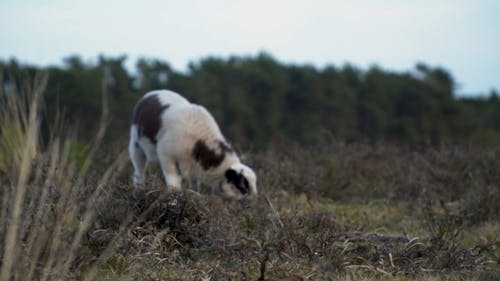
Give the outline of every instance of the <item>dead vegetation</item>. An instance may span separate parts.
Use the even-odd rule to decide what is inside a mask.
[[[254,201],[242,202],[225,201],[217,196],[206,195],[200,196],[187,192],[161,196],[161,188],[147,191],[128,190],[119,192],[128,196],[119,203],[111,196],[104,202],[103,213],[97,217],[97,224],[105,225],[107,220],[116,221],[106,212],[106,208],[131,210],[133,223],[120,235],[111,227],[97,229],[89,234],[83,246],[92,248],[95,254],[115,240],[117,244],[114,256],[105,263],[112,269],[113,277],[126,276],[133,278],[141,278],[147,273],[161,280],[196,280],[210,277],[216,280],[327,280],[353,272],[365,272],[369,275],[381,275],[389,278],[410,277],[418,278],[425,274],[445,275],[450,274],[478,274],[484,278],[498,276],[498,240],[486,241],[467,248],[462,242],[462,231],[470,231],[464,224],[464,218],[441,212],[437,206],[426,206],[415,215],[421,220],[424,236],[411,235],[411,229],[399,235],[380,233],[368,226],[343,222],[336,218],[342,215],[328,210],[329,205],[335,205],[335,201],[323,200],[317,202],[304,196],[285,195],[279,190],[269,190]],[[109,275],[110,269],[103,269]]]
[[[79,150],[74,139],[56,130],[50,141],[43,143],[39,136],[37,118],[30,117],[39,110],[23,100],[10,100],[1,104],[0,114],[3,129],[0,133],[0,224],[0,262],[1,280],[498,280],[500,267],[499,211],[500,165],[500,150],[469,147],[409,148],[387,145],[348,144],[332,139],[321,140],[315,147],[303,147],[285,141],[267,150],[249,154],[259,177],[259,196],[252,200],[228,201],[210,191],[185,189],[183,193],[167,193],[160,177],[154,173],[150,175],[147,189],[134,189],[129,182],[130,168],[125,154],[105,152],[107,156],[96,161],[94,144]],[[42,79],[31,90],[44,88]],[[12,99],[13,95],[0,94],[3,98]],[[102,137],[102,130],[96,138],[95,145]]]

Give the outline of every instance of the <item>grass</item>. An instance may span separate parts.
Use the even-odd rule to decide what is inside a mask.
[[[135,189],[130,183],[131,168],[126,153],[98,146],[105,138],[106,113],[91,145],[82,145],[62,121],[51,128],[50,138],[41,138],[39,120],[45,76],[26,83],[26,89],[14,89],[7,93],[0,92],[0,224],[5,227],[0,228],[0,280],[406,280],[498,280],[500,276],[499,200],[500,192],[500,149],[449,146],[413,149],[392,145],[347,144],[337,140],[324,139],[314,147],[305,147],[286,141],[267,150],[248,154],[247,160],[254,163],[259,179],[260,195],[253,200],[229,201],[209,191],[184,189],[181,193],[167,193],[158,171],[150,173],[147,189]]]

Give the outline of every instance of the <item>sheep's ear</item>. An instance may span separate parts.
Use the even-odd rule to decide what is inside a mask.
[[[227,171],[226,169],[225,176],[226,178],[229,183],[237,184],[239,180],[239,177],[237,172],[236,171],[232,169],[228,169]]]

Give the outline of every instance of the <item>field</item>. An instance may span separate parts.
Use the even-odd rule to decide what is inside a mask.
[[[206,187],[185,187],[183,193],[168,193],[158,170],[149,172],[147,189],[136,189],[130,183],[131,168],[125,149],[127,140],[116,144],[105,144],[105,119],[91,144],[79,143],[63,120],[52,126],[48,136],[42,136],[39,122],[40,98],[44,84],[43,79],[30,88],[27,100],[0,94],[0,226],[0,280],[500,280],[500,148],[485,148],[444,145],[437,147],[409,147],[387,144],[346,143],[327,135],[319,138],[316,145],[304,147],[285,139],[263,151],[244,152],[245,161],[254,164],[258,178],[259,195],[253,199],[233,201],[222,198],[217,191]]]

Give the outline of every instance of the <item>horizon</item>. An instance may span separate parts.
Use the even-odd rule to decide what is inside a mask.
[[[365,71],[373,66],[396,72],[411,72],[417,63],[445,69],[452,75],[456,84],[455,92],[458,96],[485,95],[500,89],[500,53],[495,46],[500,46],[500,21],[494,12],[500,10],[500,3],[487,0],[472,3],[465,1],[408,1],[404,3],[397,1],[314,1],[307,4],[295,1],[255,2],[217,0],[209,3],[194,0],[181,2],[148,0],[138,3],[131,1],[107,1],[102,3],[94,0],[68,3],[62,0],[37,2],[23,0],[9,3],[0,3],[0,25],[8,27],[1,30],[0,60],[15,58],[19,62],[39,66],[62,65],[65,57],[77,55],[85,62],[97,61],[99,56],[116,57],[123,55],[127,57],[126,68],[132,71],[138,58],[152,58],[167,62],[177,71],[186,71],[189,64],[208,57],[255,56],[264,51],[282,64],[312,65],[320,69],[330,65],[337,67],[350,64]]]

